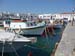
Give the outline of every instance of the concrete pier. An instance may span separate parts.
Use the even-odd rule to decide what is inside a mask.
[[[59,44],[55,53],[55,56],[75,56],[75,22],[73,22],[73,26],[72,27],[72,23],[68,23],[68,24],[65,29],[62,35],[62,38]]]

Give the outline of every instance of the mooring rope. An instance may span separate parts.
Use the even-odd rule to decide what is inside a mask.
[[[3,41],[2,52],[2,56],[4,56],[4,49],[5,41]]]
[[[11,46],[14,51],[16,55],[16,56],[20,56],[19,55],[16,50],[14,46],[11,44]]]

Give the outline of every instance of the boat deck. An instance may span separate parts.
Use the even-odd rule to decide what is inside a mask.
[[[73,22],[73,27],[71,21],[70,24],[69,22],[65,29],[63,33],[62,38],[59,44],[55,53],[55,56],[75,56],[75,22]]]
[[[35,40],[35,43],[37,39],[35,38],[37,37],[28,37],[30,38],[22,36],[14,33],[13,32],[9,32],[2,29],[0,29],[0,41],[4,42],[2,41],[7,41],[20,42],[32,42],[30,41],[34,42]]]

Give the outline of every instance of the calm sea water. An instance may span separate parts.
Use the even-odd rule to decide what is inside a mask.
[[[36,36],[37,38],[37,42],[33,44],[27,44],[23,46],[23,47],[16,51],[18,55],[16,55],[15,51],[14,53],[4,53],[4,56],[28,56],[28,55],[31,56],[50,56],[50,55],[52,52],[55,46],[56,42],[59,42],[61,38],[62,33],[62,29],[56,29],[54,30],[56,34],[55,35],[51,35],[49,34],[46,36]]]

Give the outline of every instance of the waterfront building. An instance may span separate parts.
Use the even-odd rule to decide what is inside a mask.
[[[37,16],[41,19],[53,19],[51,18],[56,19],[67,19],[69,21],[73,19],[74,18],[75,20],[75,13],[58,13],[56,14],[40,14]]]

